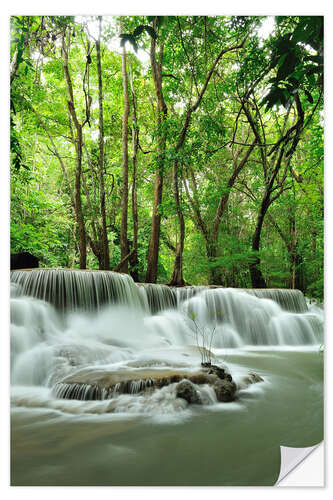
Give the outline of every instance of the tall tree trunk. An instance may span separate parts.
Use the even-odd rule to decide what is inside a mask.
[[[223,285],[224,283],[222,272],[220,266],[214,265],[216,260],[218,256],[218,241],[210,236],[210,238],[206,244],[206,250],[207,256],[211,266],[210,269],[210,283],[213,285]]]
[[[136,106],[136,98],[134,89],[132,72],[130,67],[130,81],[132,100],[132,150],[133,148],[132,164],[133,168],[132,173],[132,208],[133,230],[133,254],[130,260],[130,265],[131,269],[130,273],[135,282],[139,282],[138,264],[139,266],[137,249],[138,237],[138,215],[137,192],[137,155],[139,144],[139,130],[137,121]]]
[[[270,205],[280,196],[284,189],[284,183],[286,179],[292,156],[300,139],[300,135],[303,129],[304,119],[304,114],[298,94],[296,92],[295,97],[295,101],[297,112],[297,122],[286,131],[291,105],[286,113],[280,139],[275,143],[269,152],[267,152],[267,147],[262,119],[260,119],[262,130],[263,140],[260,136],[259,130],[250,110],[249,93],[242,101],[242,108],[257,140],[264,147],[260,147],[260,152],[263,168],[266,188],[262,200],[252,241],[252,250],[255,255],[249,267],[252,285],[255,288],[266,288],[267,286],[260,269],[260,259],[259,255],[261,231],[266,213]],[[283,172],[281,178],[277,180],[284,155],[286,160]],[[285,150],[292,137],[292,145],[285,155]],[[270,167],[268,163],[268,158],[273,154]],[[259,109],[256,105],[256,112],[259,113]],[[277,182],[274,188],[275,181]]]
[[[257,222],[255,230],[252,241],[252,250],[255,255],[249,266],[250,273],[252,285],[253,288],[267,288],[265,280],[261,272],[260,267],[260,259],[259,254],[261,233],[265,215],[270,205],[269,192],[266,191],[261,204],[260,210],[258,215]]]
[[[273,226],[277,231],[284,243],[287,249],[290,266],[290,273],[288,286],[292,289],[298,289],[304,292],[305,290],[304,278],[303,265],[303,259],[302,255],[298,252],[298,246],[296,234],[295,217],[292,215],[289,234],[288,236],[283,232],[274,218],[269,214],[267,214],[268,218]]]
[[[297,246],[296,244],[294,261],[295,273],[295,289],[301,290],[304,294],[305,293],[304,270],[303,266],[304,266],[303,258],[301,254],[298,251]]]
[[[79,247],[80,259],[79,264],[81,269],[86,269],[87,254],[86,249],[86,234],[85,223],[82,209],[81,190],[82,156],[83,137],[82,132],[84,126],[89,120],[91,100],[90,95],[86,100],[86,117],[84,121],[80,123],[75,109],[73,89],[72,83],[69,71],[68,60],[68,48],[65,41],[66,32],[63,33],[62,42],[63,68],[69,97],[67,101],[68,109],[76,129],[75,148],[76,146],[76,164],[74,197],[76,218],[78,227],[79,239]]]
[[[160,231],[161,217],[159,213],[159,208],[162,202],[163,186],[163,176],[164,160],[166,141],[166,132],[163,125],[167,117],[167,108],[164,100],[162,86],[162,68],[163,46],[160,47],[159,62],[156,61],[156,42],[152,37],[151,41],[150,54],[152,73],[154,82],[157,107],[157,117],[158,143],[157,147],[158,163],[155,173],[154,184],[154,192],[152,216],[151,231],[147,259],[147,268],[145,280],[148,283],[156,283],[157,277],[158,260],[160,237]],[[156,31],[156,21],[153,21],[153,27]]]
[[[176,247],[176,252],[173,271],[171,279],[169,285],[176,286],[184,286],[185,282],[183,278],[182,267],[182,257],[184,248],[185,230],[185,222],[180,203],[179,189],[178,176],[178,161],[175,161],[173,168],[173,186],[174,196],[177,214],[178,219],[179,223],[179,240]]]
[[[79,266],[80,264],[80,269],[86,269],[86,261],[87,257],[86,248],[86,234],[85,223],[82,210],[81,189],[82,160],[82,127],[80,126],[77,130],[76,149],[77,147],[77,162],[75,176],[75,202],[76,216],[78,227],[79,237],[80,259]]]
[[[285,151],[284,146],[282,146],[277,157],[274,167],[271,169],[270,176],[267,178],[265,191],[261,202],[256,225],[252,241],[252,249],[254,256],[249,266],[252,285],[253,288],[268,288],[260,268],[260,258],[259,254],[260,246],[261,233],[265,216],[271,204],[280,196],[283,191],[283,184],[286,177],[288,165],[289,165],[290,159],[286,162],[283,177],[280,182],[281,185],[279,190],[273,195],[275,181],[281,166]]]
[[[159,207],[162,201],[163,185],[163,173],[162,169],[157,169],[155,173],[154,184],[153,204],[152,217],[151,229],[147,259],[147,269],[145,279],[145,283],[156,283],[157,279],[157,272],[159,248],[160,236],[160,228],[161,218],[159,212]]]
[[[298,246],[295,215],[293,214],[290,218],[290,249],[289,253],[290,265],[290,276],[289,285],[291,289],[298,289],[304,292],[303,265],[303,259],[299,252]]]
[[[82,180],[82,183],[88,206],[90,214],[92,214],[91,221],[90,221],[92,232],[92,238],[87,229],[86,232],[87,240],[89,244],[92,251],[96,257],[98,261],[100,271],[104,269],[104,262],[101,241],[102,243],[101,233],[101,229],[96,220],[95,222],[96,217],[93,215],[95,211],[91,202],[91,198],[84,173],[83,171],[81,176]]]
[[[100,209],[102,225],[101,236],[101,242],[100,246],[101,250],[101,260],[100,264],[104,270],[110,270],[110,265],[109,250],[107,232],[105,198],[104,169],[104,130],[103,107],[103,94],[102,81],[101,58],[100,46],[101,34],[101,27],[102,17],[99,15],[99,37],[96,41],[97,66],[98,78],[98,90],[99,112],[99,153],[98,164],[99,176],[100,198]]]
[[[123,46],[122,57],[122,81],[123,87],[124,105],[122,125],[122,193],[121,208],[122,212],[121,219],[120,245],[121,253],[121,262],[124,261],[119,270],[119,272],[128,273],[128,259],[124,260],[129,253],[129,249],[127,233],[128,219],[128,128],[129,106],[128,83],[126,57],[126,51],[125,46]],[[121,25],[121,33],[122,31],[122,23]]]

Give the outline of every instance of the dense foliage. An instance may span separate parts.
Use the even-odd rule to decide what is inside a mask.
[[[323,21],[321,17],[285,17],[276,19],[268,36],[263,36],[264,17],[96,17],[17,16],[11,19],[11,252],[28,251],[39,257],[43,267],[72,267],[108,269],[131,273],[135,280],[182,284],[213,284],[235,287],[298,287],[311,297],[323,298]]]

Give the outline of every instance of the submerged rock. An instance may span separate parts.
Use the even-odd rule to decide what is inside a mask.
[[[255,383],[264,381],[264,379],[262,377],[255,373],[251,372],[249,373],[249,377],[251,381],[251,383]]]
[[[264,380],[261,376],[253,372],[249,372],[248,375],[244,376],[239,382],[239,389],[244,389],[248,387],[250,385],[256,383],[263,382]]]
[[[176,390],[176,397],[185,399],[189,404],[201,404],[201,400],[199,395],[196,389],[194,384],[188,380],[183,380],[177,385]]]

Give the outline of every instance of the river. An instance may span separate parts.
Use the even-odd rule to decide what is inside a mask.
[[[286,290],[254,291],[199,287],[174,291],[158,285],[138,286],[128,277],[111,273],[91,273],[37,270],[12,272],[11,332],[11,485],[274,485],[280,472],[280,446],[309,447],[323,440],[323,310],[307,303],[300,292]],[[196,371],[200,369],[202,344],[210,351],[214,363],[227,367],[239,388],[235,402],[218,402],[211,387],[197,385],[203,404],[191,405],[175,395],[176,383],[154,390],[135,390],[128,394],[114,392],[103,399],[83,400],[82,392],[75,392],[80,399],[66,399],[59,388],[67,378],[83,372],[88,381],[101,374],[134,373],[158,370]],[[264,381],[246,386],[243,382],[250,371],[259,375]]]

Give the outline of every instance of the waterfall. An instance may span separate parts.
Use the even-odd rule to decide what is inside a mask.
[[[305,298],[300,290],[280,289],[247,289],[246,292],[260,298],[266,298],[270,299],[274,301],[280,305],[282,309],[293,312],[306,312],[308,309]]]
[[[115,381],[111,392],[99,388],[100,380],[108,374],[121,373],[131,380],[127,394],[141,393],[141,389],[150,385],[151,373],[144,378],[141,371],[145,369],[188,369],[200,365],[200,346],[210,350],[275,346],[286,347],[319,346],[323,341],[323,310],[315,305],[308,308],[301,292],[290,290],[248,290],[213,287],[199,287],[171,288],[164,285],[137,284],[127,275],[103,271],[50,270],[39,269],[11,272],[11,381],[14,386],[42,386],[51,388],[56,396],[85,399],[107,399],[123,391],[120,379]],[[82,369],[86,375],[80,382],[74,378],[70,388],[66,383],[68,377]]]
[[[145,307],[144,298],[139,292],[137,287],[131,277],[125,274],[121,274],[110,271],[88,271],[53,269],[33,269],[28,271],[15,271],[11,272],[11,282],[19,286],[22,295],[28,295],[48,302],[54,305],[57,309],[66,310],[77,309],[92,310],[98,309],[104,305],[110,303],[117,303],[128,304],[135,307]],[[17,287],[14,293],[18,294]]]
[[[152,284],[139,284],[139,292],[143,298],[144,303],[148,304],[149,309],[153,314],[162,310],[171,308],[175,308],[177,304],[177,295],[175,289],[171,288],[166,285]]]

